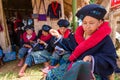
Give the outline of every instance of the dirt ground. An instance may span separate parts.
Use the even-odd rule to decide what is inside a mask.
[[[11,61],[6,63],[2,66],[0,66],[0,80],[41,80],[39,79],[43,80],[42,77],[43,79],[43,74],[44,73],[40,72],[40,68],[44,67],[43,66],[42,64],[36,65],[31,67],[26,70],[26,73],[24,77],[18,78],[18,75],[17,75],[21,67],[19,67],[17,66],[18,60],[14,60],[16,61]],[[120,66],[120,49],[116,51],[118,52],[117,53],[119,57],[118,62],[117,61],[119,68]],[[114,80],[120,80],[120,74],[115,74],[117,77],[118,78]]]
[[[21,67],[19,67],[17,66],[18,60],[13,61],[5,63],[1,68],[0,66],[0,80],[41,80],[39,79],[43,80],[40,78],[43,78],[43,75],[42,74],[44,73],[40,72],[40,68],[44,66],[40,65],[35,65],[27,69],[26,72],[25,76],[20,78],[18,77],[18,73]]]

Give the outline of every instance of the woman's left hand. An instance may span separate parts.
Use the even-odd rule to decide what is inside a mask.
[[[88,55],[89,56],[85,56],[83,59],[84,62],[91,62],[92,60],[92,56]]]

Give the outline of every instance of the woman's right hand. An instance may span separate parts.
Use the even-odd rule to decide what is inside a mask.
[[[42,40],[40,40],[39,42],[40,44],[44,44],[46,43]]]
[[[40,41],[40,39],[37,39],[38,44]]]
[[[32,48],[30,45],[26,44],[24,44],[24,47],[28,48]]]
[[[53,29],[52,29],[49,31],[51,35],[56,37],[59,38],[61,36],[57,30]]]

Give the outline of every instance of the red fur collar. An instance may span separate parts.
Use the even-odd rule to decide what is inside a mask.
[[[111,27],[110,29],[108,22],[104,22],[100,27],[99,30],[98,30],[94,33],[93,33],[91,37],[86,40],[84,40],[83,36],[84,32],[82,26],[78,27],[78,29],[77,29],[75,34],[75,38],[78,44],[78,45],[74,51],[73,52],[71,56],[69,57],[70,61],[72,61],[79,57],[81,55],[86,51],[91,48],[95,46],[100,42],[108,35],[109,35],[111,31]]]
[[[52,2],[52,9],[55,16],[57,16],[57,12],[56,11],[58,7],[58,3],[59,2],[56,1]]]
[[[71,30],[69,29],[67,29],[64,34],[63,36],[64,38],[68,38],[68,37],[71,32]],[[61,35],[60,30],[58,30],[58,31]]]
[[[40,39],[46,42],[46,41],[50,40],[52,36],[49,34],[47,36],[41,35]]]

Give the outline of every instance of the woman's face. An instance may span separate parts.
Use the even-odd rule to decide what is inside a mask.
[[[64,34],[67,28],[63,27],[60,27],[59,30],[62,35]]]
[[[45,36],[47,36],[49,33],[43,30],[42,29],[42,34]]]
[[[83,28],[85,34],[90,35],[92,35],[100,26],[103,22],[102,20],[99,20],[90,16],[86,16],[83,20],[82,24]]]
[[[28,35],[32,35],[33,31],[34,30],[29,29],[27,30],[26,31]]]

